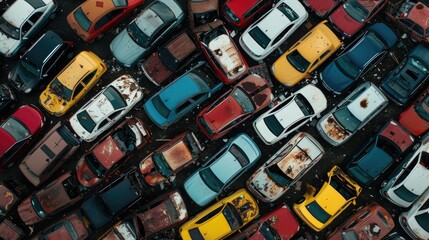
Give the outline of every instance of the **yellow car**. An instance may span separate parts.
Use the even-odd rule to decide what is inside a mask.
[[[219,201],[203,211],[190,220],[183,224],[180,228],[180,233],[183,240],[194,239],[204,239],[211,240],[222,239],[230,235],[257,217],[259,213],[259,209],[256,200],[252,197],[248,191],[243,188],[241,188],[231,195]]]
[[[61,116],[65,113],[89,91],[95,84],[107,69],[105,63],[94,53],[87,51],[82,51],[55,77],[41,94],[39,98],[39,103],[43,106],[46,111],[55,116]]]
[[[293,205],[293,209],[298,216],[309,226],[314,230],[318,232],[325,228],[327,226],[351,204],[356,204],[356,197],[361,193],[362,188],[339,168],[338,166],[334,166],[328,173],[328,182],[325,182],[319,192],[316,194],[316,189],[310,185],[306,185],[307,191],[302,199]]]
[[[338,49],[342,46],[342,43],[332,30],[327,25],[327,21],[325,20],[317,25],[290,48],[273,63],[271,70],[276,79],[284,85],[291,88],[293,86],[304,78],[308,78],[313,71]]]

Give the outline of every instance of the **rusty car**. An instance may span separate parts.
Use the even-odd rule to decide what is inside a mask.
[[[399,115],[398,120],[400,124],[406,128],[409,132],[415,136],[419,136],[423,134],[429,130],[429,85],[414,101],[410,106],[409,106]]]
[[[190,24],[190,26],[193,32],[201,32],[208,31],[213,28],[215,28],[221,24],[223,24],[219,17],[219,5],[218,0],[187,0],[188,17]]]
[[[10,183],[4,180],[0,183],[0,221],[4,219],[7,215],[10,212],[14,210],[17,204],[21,199],[20,198],[21,193],[20,195],[16,190],[19,188],[14,185],[8,184]]]
[[[24,238],[26,235],[27,234],[14,223],[11,221],[7,219],[5,219],[1,222],[0,223],[0,239],[11,240],[17,240],[24,239]]]

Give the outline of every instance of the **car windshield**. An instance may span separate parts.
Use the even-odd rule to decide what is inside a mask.
[[[301,94],[297,94],[295,100],[296,103],[305,116],[313,115],[314,113],[314,111],[311,105],[305,97]]]
[[[223,7],[224,12],[228,15],[233,22],[238,23],[239,23],[240,19],[234,14],[228,6],[226,3]]]
[[[87,164],[88,167],[92,173],[99,177],[103,177],[107,170],[100,162],[97,158],[93,152],[91,152],[85,156],[85,160]]]
[[[270,38],[258,27],[256,27],[249,31],[249,34],[256,42],[261,48],[265,49],[268,45],[270,42]]]
[[[230,203],[227,203],[227,204],[222,212],[226,219],[232,231],[233,230],[237,229],[242,226],[243,223],[240,215],[236,208]]]
[[[232,97],[239,103],[241,107],[243,112],[246,113],[251,112],[255,110],[255,108],[251,99],[243,89],[239,88],[238,88],[232,93]]]
[[[161,115],[165,118],[169,118],[168,117],[171,111],[170,110],[165,104],[162,100],[160,96],[158,95],[154,97],[153,96],[152,103],[160,115]]]
[[[132,40],[138,45],[142,47],[143,48],[148,48],[150,44],[150,37],[145,34],[144,34],[138,26],[135,20],[134,22],[133,22],[127,26],[127,31]]]
[[[108,99],[112,106],[115,110],[124,108],[128,105],[127,104],[122,97],[122,96],[114,87],[110,86],[104,91],[103,95]]]
[[[284,127],[282,125],[278,120],[275,115],[269,115],[263,119],[265,124],[269,130],[270,130],[273,135],[278,136],[284,131]]]
[[[89,115],[87,111],[83,111],[77,114],[77,118],[82,127],[89,132],[92,132],[94,129],[96,125],[92,118]]]
[[[267,222],[263,222],[259,230],[263,237],[267,240],[280,240],[282,239],[275,229],[271,226],[271,224]]]
[[[0,27],[1,31],[9,37],[14,39],[19,40],[20,38],[20,32],[19,28],[17,28],[11,24],[2,17],[0,17]]]
[[[427,121],[429,121],[429,96],[423,100],[415,105],[415,110],[420,117]]]
[[[79,238],[78,234],[73,226],[74,225],[70,222],[68,221],[67,220],[64,224],[68,232],[68,233],[71,237],[71,239],[77,239]]]
[[[358,22],[364,22],[367,17],[368,17],[369,11],[356,0],[349,0],[343,5],[345,12]]]
[[[356,235],[355,231],[351,230],[347,231],[345,231],[341,232],[341,239],[344,240],[359,240],[358,236]]]
[[[152,155],[152,157],[153,161],[156,168],[162,176],[166,177],[166,178],[172,175],[173,173],[173,171],[166,160],[163,155],[159,153],[156,153]]]
[[[279,167],[278,164],[274,164],[265,169],[266,174],[268,175],[270,179],[280,186],[283,187],[288,186],[291,182],[291,181],[284,173]]]
[[[310,62],[303,57],[298,51],[296,48],[294,51],[293,51],[289,54],[286,57],[289,62],[294,68],[300,72],[304,73],[309,66],[310,64]]]
[[[63,85],[58,79],[59,78],[55,78],[51,83],[49,87],[51,92],[55,94],[58,97],[66,101],[70,101],[72,94],[72,90]]]
[[[358,76],[360,72],[359,68],[354,64],[348,56],[347,54],[341,56],[334,61],[335,64],[343,74],[352,79],[356,79]]]
[[[291,8],[285,3],[281,3],[278,7],[279,12],[280,11],[292,22],[299,18],[298,14]]]
[[[422,228],[427,232],[429,232],[429,213],[426,211],[415,216],[415,218],[417,222],[420,226]]]
[[[27,138],[31,136],[30,130],[26,128],[24,124],[17,119],[13,117],[11,117],[7,119],[7,121],[2,124],[2,128],[8,132],[15,140],[17,142]]]
[[[81,28],[87,32],[88,32],[89,29],[92,23],[88,18],[84,12],[83,11],[81,7],[79,7],[73,14],[77,23],[78,23]]]
[[[26,70],[27,72],[28,73],[34,76],[39,76],[40,74],[40,69],[33,63],[24,59],[23,60],[19,62],[20,66]]]
[[[409,63],[415,67],[423,73],[423,75],[425,75],[429,74],[429,70],[428,69],[419,59],[414,57],[410,57],[410,59]]]
[[[324,223],[325,223],[330,219],[331,215],[324,210],[316,201],[314,201],[312,202],[306,206],[307,209],[319,222]]]
[[[36,196],[33,196],[30,201],[31,201],[31,204],[34,210],[39,217],[42,218],[42,219],[46,217],[47,215],[45,211],[42,207],[40,202],[37,198]]]
[[[224,185],[222,181],[216,176],[210,168],[204,168],[206,169],[202,169],[199,173],[201,178],[209,188],[215,192],[220,192],[221,190]]]
[[[380,135],[377,142],[377,147],[387,153],[388,153],[389,156],[384,156],[387,158],[397,158],[402,152],[400,148],[397,144],[397,143],[393,141],[386,137]]]
[[[128,4],[127,0],[112,0],[113,3],[115,7],[123,7],[128,5]]]
[[[400,186],[400,187],[394,190],[395,194],[401,199],[407,202],[412,202],[419,197],[415,194],[409,190],[403,185]]]
[[[347,107],[343,107],[333,113],[334,116],[339,124],[348,131],[350,132],[354,132],[357,129],[361,122],[351,113]]]

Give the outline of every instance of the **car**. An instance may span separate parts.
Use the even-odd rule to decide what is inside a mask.
[[[179,225],[188,219],[188,212],[183,198],[177,190],[173,190],[163,194],[144,206],[145,207],[139,209],[139,213],[133,215],[133,216],[118,224],[111,230],[107,232],[101,240],[122,239],[130,240],[147,239],[155,236],[155,234],[159,234]]]
[[[67,15],[67,21],[69,26],[75,31],[78,36],[86,42],[91,42],[101,37],[103,33],[110,29],[127,16],[137,7],[143,4],[144,0],[124,0],[120,1],[114,0],[103,1],[101,2],[97,0],[86,0]]]
[[[309,31],[299,40],[283,54],[272,64],[271,71],[275,78],[282,84],[287,87],[291,87],[295,85],[304,78],[308,78],[313,71],[321,64],[325,61],[337,50],[342,46],[342,42],[328,26],[327,20],[323,20]]]
[[[334,165],[332,169],[327,173],[328,177],[328,181],[325,181],[319,191],[314,187],[306,183],[306,193],[298,202],[293,205],[293,210],[302,221],[314,231],[319,232],[326,227],[346,209],[352,204],[356,206],[356,198],[360,195],[362,188],[351,178],[341,170],[338,166]]]
[[[397,232],[393,232],[391,233],[384,238],[382,239],[385,240],[407,240]]]
[[[259,215],[259,208],[257,203],[250,193],[243,188],[241,188],[230,195],[216,202],[216,203],[199,213],[191,219],[184,223],[179,230],[181,236],[183,240],[198,239],[220,239],[225,238],[249,223]]]
[[[242,123],[270,104],[273,97],[270,84],[267,80],[255,74],[249,75],[238,83],[231,89],[226,92],[216,100],[199,112],[196,118],[197,125],[207,138],[211,140],[218,139],[226,134],[235,127]]]
[[[174,31],[179,28],[185,19],[185,15],[183,10],[176,0],[156,0],[150,4],[124,29],[114,38],[110,44],[110,49],[115,59],[121,64],[126,67],[132,67],[139,59],[148,55],[156,45],[166,38],[168,34],[170,34]]]
[[[318,0],[303,0],[303,4],[306,6],[319,17],[324,18],[330,14],[338,5],[344,1],[345,0],[326,0],[322,1]]]
[[[251,0],[247,1],[237,0],[226,0],[221,8],[221,12],[223,19],[225,19],[228,24],[235,28],[239,29],[243,29],[253,22],[258,16],[264,13],[271,7],[275,0]]]
[[[362,34],[358,37],[346,48],[342,51],[338,57],[331,62],[320,72],[319,77],[323,85],[327,90],[336,94],[342,94],[357,82],[357,80],[384,58],[397,41],[397,38],[393,30],[384,23],[377,23],[372,25]]]
[[[392,171],[389,177],[382,182],[380,192],[381,196],[398,206],[406,208],[412,205],[417,199],[420,196],[429,188],[429,134],[426,134],[417,145],[413,146],[413,151],[409,153],[405,159],[401,161],[399,165]]]
[[[83,141],[90,142],[94,141],[97,137],[107,130],[116,123],[130,111],[143,97],[143,92],[137,81],[129,75],[122,75],[107,85],[74,114],[69,118],[70,125],[73,130]]]
[[[3,180],[1,181],[0,182],[0,221],[4,221],[2,220],[5,219],[9,212],[16,210],[16,206],[21,199],[20,196],[23,195],[22,191],[16,191],[20,188],[12,181]]]
[[[9,73],[8,76],[9,84],[21,93],[29,93],[42,87],[46,80],[53,78],[58,72],[61,69],[65,66],[66,60],[70,60],[73,55],[73,49],[74,43],[70,41],[66,41],[61,38],[62,37],[53,31],[48,30],[28,49]]]
[[[398,120],[400,124],[406,128],[409,132],[415,136],[420,136],[429,130],[429,87],[427,87],[419,97],[399,115]]]
[[[1,239],[10,240],[15,240],[24,239],[24,238],[27,234],[15,224],[11,221],[7,219],[4,220],[0,222],[0,237]]]
[[[328,240],[358,239],[365,239],[380,240],[390,232],[395,226],[394,220],[388,211],[377,203],[372,202],[356,212],[345,221],[327,236]]]
[[[235,44],[228,31],[223,25],[219,25],[219,26],[208,31],[200,33],[194,33],[194,37],[198,43],[201,50],[206,60],[214,71],[219,79],[226,84],[230,84],[242,77],[248,72],[248,64]]]
[[[186,31],[182,32],[152,54],[142,61],[139,65],[147,79],[158,86],[163,85],[172,75],[181,71],[190,65],[200,54],[197,45],[193,40],[191,34]]]
[[[205,68],[204,63],[202,62],[196,65],[191,69],[160,90],[144,103],[144,110],[153,123],[160,128],[164,129],[180,119],[214,94],[222,88],[223,84],[215,80],[209,69]]]
[[[179,172],[189,165],[195,162],[200,156],[203,149],[199,141],[193,132],[185,132],[180,134],[164,144],[144,158],[140,163],[139,166],[140,171],[144,176],[146,183],[152,186],[156,186],[168,181],[172,181]]]
[[[62,124],[61,121],[51,127],[48,133],[44,134],[43,138],[29,151],[19,165],[19,169],[26,179],[33,185],[37,187],[51,177],[62,166],[68,161],[72,159],[79,148],[80,144],[79,140],[66,124]]]
[[[345,0],[343,4],[339,7],[334,10],[329,16],[329,21],[338,32],[347,37],[351,37],[364,27],[368,23],[373,20],[374,17],[386,6],[389,1],[387,0]]]
[[[145,184],[142,176],[136,167],[132,167],[131,169],[97,192],[83,202],[81,208],[85,221],[88,221],[93,230],[99,229],[107,225],[108,223],[117,218],[127,210],[128,210],[132,207],[145,196],[148,195],[151,191]]]
[[[14,106],[16,101],[17,101],[16,93],[6,84],[2,83],[4,84],[0,84],[0,111],[3,112],[10,111],[10,109]]]
[[[184,187],[186,192],[195,203],[200,206],[205,206],[217,197],[223,190],[248,169],[254,165],[261,155],[261,152],[255,142],[246,134],[241,133],[230,139],[219,151],[206,160],[201,167],[189,176],[187,178],[184,182]]]
[[[312,84],[308,84],[297,91],[284,98],[285,99],[274,100],[274,107],[273,107],[259,116],[253,123],[253,127],[257,134],[264,143],[268,145],[271,145],[286,137],[291,133],[310,121],[316,118],[320,117],[321,113],[327,108],[327,99],[321,90]]]
[[[240,37],[239,42],[243,50],[255,61],[261,61],[282,44],[305,22],[308,17],[308,14],[303,5],[297,0],[280,0],[267,12],[246,29]]]
[[[25,199],[18,205],[18,213],[22,221],[27,225],[31,225],[45,220],[50,218],[76,203],[82,199],[85,189],[81,187],[74,175],[70,172],[66,172],[43,188]]]
[[[58,6],[55,0],[40,0],[36,1],[26,0],[15,0],[3,13],[0,18],[0,42],[2,42],[0,49],[0,54],[6,57],[14,57],[25,44],[38,34],[38,33],[49,21],[55,17]]]
[[[416,239],[429,239],[429,227],[427,221],[429,218],[429,187],[411,206],[408,211],[402,212],[399,216],[399,222],[402,228],[411,238]]]
[[[358,151],[347,164],[346,171],[352,177],[359,183],[368,186],[370,185],[396,161],[409,149],[414,142],[414,137],[402,126],[396,120],[390,119],[376,135],[369,140],[367,144]]]
[[[207,31],[218,26],[223,23],[219,18],[219,5],[218,0],[187,0],[187,5],[188,15],[190,27],[193,32],[202,32]]]
[[[92,233],[87,222],[86,223],[83,217],[81,211],[78,210],[61,218],[61,219],[52,225],[48,226],[39,233],[33,239],[41,240],[48,239],[64,239],[83,240],[88,238]]]
[[[385,12],[386,16],[397,26],[408,34],[415,40],[422,43],[429,43],[429,22],[421,20],[429,18],[429,8],[423,1],[409,0],[401,0],[401,1],[389,3]]]
[[[419,44],[409,52],[404,60],[396,68],[389,72],[380,85],[380,89],[395,103],[402,106],[408,103],[420,90],[428,82],[429,76],[429,48],[422,44]]]
[[[97,185],[108,175],[118,169],[118,167],[140,150],[150,142],[150,136],[149,132],[141,120],[135,116],[124,120],[113,130],[108,134],[104,138],[94,145],[81,157],[76,166],[76,172],[77,178],[80,184],[88,188]]]
[[[305,174],[315,165],[316,165],[323,156],[325,152],[324,148],[320,144],[316,139],[309,134],[304,132],[300,132],[295,135],[275,153],[260,167],[252,174],[246,182],[246,187],[255,197],[264,202],[273,202],[278,199]]]
[[[240,234],[233,236],[235,240],[242,240],[246,239],[250,240],[269,239],[277,239],[286,240],[290,239],[297,234],[300,228],[300,224],[292,212],[286,204],[282,204],[273,210],[265,214],[259,218],[253,223],[242,230],[240,230]]]
[[[67,66],[63,68],[59,74],[55,76],[45,89],[39,96],[39,104],[50,114],[59,117],[63,115],[82,98],[85,96],[98,81],[102,75],[106,72],[107,67],[103,61],[95,53],[88,51],[82,51],[69,62]]]
[[[368,81],[360,85],[337,105],[328,113],[321,117],[316,125],[319,135],[332,146],[338,146],[343,144],[351,138],[356,132],[362,128],[372,119],[385,108],[388,103],[388,99],[384,95],[374,84]]]
[[[0,124],[0,137],[1,141],[0,148],[0,169],[3,169],[12,166],[17,158],[25,152],[25,151],[35,139],[38,134],[42,131],[46,120],[42,112],[33,105],[22,105]]]

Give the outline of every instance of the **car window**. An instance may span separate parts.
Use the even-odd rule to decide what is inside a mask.
[[[24,0],[29,4],[35,9],[41,8],[42,7],[46,5],[45,2],[44,2],[41,0]]]
[[[288,54],[286,57],[289,62],[294,68],[300,72],[305,73],[308,68],[310,64],[310,62],[301,55],[297,49],[295,49],[295,50]]]
[[[4,34],[11,38],[18,40],[20,36],[19,33],[20,30],[11,24],[7,21],[1,16],[0,19],[0,28]]]
[[[84,83],[84,85],[88,85],[90,83],[91,79],[93,79],[94,76],[97,71],[96,70],[90,73],[81,80],[82,83]]]
[[[57,51],[54,52],[47,60],[43,65],[42,68],[42,77],[44,74],[48,74],[51,69],[53,68],[57,61],[58,60],[59,60],[64,52],[63,48],[59,47],[59,50],[57,47]]]
[[[413,193],[409,190],[403,185],[400,186],[400,187],[394,190],[394,193],[401,199],[407,202],[412,202],[418,198],[418,195],[417,195]]]
[[[197,221],[194,223],[198,224],[201,224],[205,222],[210,219],[217,214],[220,213],[223,207],[224,206],[221,206],[212,211],[208,213]]]
[[[376,213],[378,217],[383,223],[385,226],[390,227],[390,225],[388,219],[386,219],[386,216],[380,212],[378,211],[376,211]]]
[[[256,42],[261,48],[265,49],[268,45],[269,44],[271,39],[257,26],[255,27],[249,31],[249,34]]]
[[[152,155],[152,159],[155,166],[159,173],[163,176],[167,178],[173,174],[174,173],[170,166],[168,164],[167,160],[165,159],[163,154],[159,153],[156,153]]]
[[[368,16],[369,12],[364,6],[362,6],[358,0],[348,0],[343,6],[344,11],[351,17],[358,22],[364,22]]]
[[[74,99],[78,96],[80,95],[84,88],[85,87],[81,84],[78,84],[75,89],[73,93],[73,95],[72,99]]]
[[[87,111],[83,111],[77,114],[77,118],[82,127],[89,132],[92,132],[96,125],[92,118],[90,116]]]
[[[17,119],[13,118],[15,117],[10,117],[2,124],[1,128],[2,128],[8,132],[17,142],[27,138],[32,136],[30,130]]]
[[[244,167],[248,165],[249,164],[249,160],[246,155],[241,148],[234,144],[230,147],[229,151],[238,161],[240,163],[241,167]]]
[[[44,12],[35,12],[29,19],[29,20],[32,24],[33,25],[39,20],[43,13]]]
[[[354,116],[347,107],[343,107],[333,113],[333,114],[335,118],[341,126],[345,128],[347,131],[352,132],[356,131],[360,125],[361,123],[361,121]]]
[[[280,41],[290,30],[293,26],[294,28],[294,24],[291,24],[285,28],[273,41],[272,45],[274,45]]]
[[[127,104],[120,93],[114,87],[110,86],[109,86],[103,93],[107,99],[108,99],[112,106],[115,110],[124,108],[128,105]]]
[[[263,120],[268,129],[276,136],[278,136],[283,133],[284,129],[284,128],[280,122],[278,120],[275,115],[270,115],[266,117]]]
[[[325,223],[330,219],[331,215],[324,210],[316,201],[314,201],[312,202],[306,206],[307,209],[311,214],[314,217],[319,221],[322,223]]]
[[[29,23],[28,21],[24,23],[21,30],[21,37],[22,37],[30,30],[32,25],[31,26],[30,21]]]
[[[427,212],[423,212],[423,213],[416,215],[415,218],[418,224],[427,232],[429,232],[429,213]]]
[[[232,204],[228,202],[226,206],[223,211],[223,214],[229,225],[231,229],[232,230],[233,230],[237,229],[243,225],[243,223],[240,215],[237,210]]]
[[[92,23],[83,11],[81,7],[79,7],[73,14],[74,17],[76,21],[83,30],[88,31]]]
[[[114,9],[114,10],[108,13],[104,16],[96,23],[95,22],[94,29],[97,30],[99,29],[111,21],[125,11],[125,9]]]
[[[109,115],[109,119],[113,121],[114,120],[123,112],[121,111],[116,111],[114,112]]]
[[[187,101],[181,104],[181,105],[177,107],[175,111],[179,114],[180,113],[186,109],[191,106],[192,102],[191,101]]]
[[[112,0],[113,3],[115,7],[123,7],[128,5],[128,1],[126,0]]]
[[[215,192],[220,192],[222,188],[224,185],[222,181],[217,177],[211,169],[212,168],[205,168],[198,172],[199,173],[201,178],[207,186],[208,187]]]
[[[264,1],[266,0],[261,0],[252,7],[245,13],[244,12],[243,17],[244,19],[249,17],[251,16],[263,7],[266,2]]]
[[[14,145],[7,151],[2,155],[2,165],[6,165],[7,161],[15,154],[17,153],[24,144],[26,144],[26,142],[24,141],[20,141],[22,142],[19,142]]]

